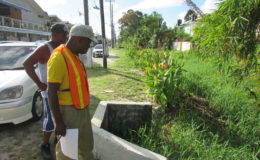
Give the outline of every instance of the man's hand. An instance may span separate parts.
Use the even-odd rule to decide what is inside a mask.
[[[45,83],[39,82],[38,86],[40,91],[44,91],[47,90],[47,85]]]
[[[66,127],[63,122],[62,122],[57,123],[56,121],[55,135],[58,136],[58,135],[65,136],[66,134]]]

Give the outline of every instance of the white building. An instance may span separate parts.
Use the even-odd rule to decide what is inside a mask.
[[[40,39],[48,39],[50,36],[49,28],[51,24],[50,21],[48,14],[44,11],[42,9],[34,0],[0,0],[0,40],[19,40],[32,41]]]
[[[195,21],[188,21],[186,22],[181,25],[183,28],[185,32],[186,33],[190,34],[192,37],[193,33],[193,29],[197,26],[197,22]]]

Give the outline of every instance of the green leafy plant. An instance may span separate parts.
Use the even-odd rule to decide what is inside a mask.
[[[230,72],[241,80],[251,73],[252,68],[258,73],[257,66],[259,57],[259,53],[256,51],[258,40],[257,42],[256,31],[258,26],[260,22],[260,0],[246,0],[242,1],[234,0],[226,0],[219,3],[218,8],[215,12],[204,16],[198,21],[198,24],[194,31],[193,39],[195,52],[197,52],[205,56],[214,58],[216,63],[219,65],[220,69],[227,67]]]
[[[146,85],[149,89],[150,95],[152,95],[155,101],[162,105],[163,109],[165,109],[165,107],[174,107],[178,106],[179,98],[180,98],[182,94],[181,81],[182,65],[177,63],[174,59],[174,54],[169,51],[160,52],[158,51],[154,51],[152,56],[153,60],[148,61],[150,65],[146,67],[145,69],[146,73],[146,80],[145,78]],[[152,67],[151,64],[152,64],[154,65]]]
[[[145,84],[149,91],[148,95],[152,96],[155,101],[162,106],[163,110],[167,108],[177,107],[179,106],[180,98],[183,94],[181,84],[182,66],[184,65],[175,60],[181,55],[180,51],[178,56],[168,50],[161,50],[163,51],[149,49],[137,50],[133,47],[128,49],[127,55],[135,59],[135,63],[140,69],[144,71],[145,75]]]

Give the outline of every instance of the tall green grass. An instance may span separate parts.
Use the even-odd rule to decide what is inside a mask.
[[[246,89],[247,87],[245,83],[236,84],[237,80],[234,78],[228,76],[227,72],[220,73],[215,65],[207,59],[203,59],[193,54],[188,54],[186,57],[186,64],[184,68],[187,70],[183,84],[186,89],[196,95],[204,97],[208,100],[210,105],[221,114],[219,118],[220,118],[226,122],[225,131],[228,132],[221,136],[223,136],[232,143],[240,145],[244,144],[248,144],[252,147],[259,147],[260,143],[260,110],[259,106],[256,106],[256,100]],[[223,132],[223,130],[218,130],[217,133]]]
[[[136,131],[132,131],[132,141],[146,148],[159,153],[171,159],[254,159],[260,159],[260,119],[259,106],[257,106],[256,99],[246,90],[247,86],[243,83],[237,84],[235,78],[230,77],[224,72],[219,72],[217,67],[211,60],[201,58],[194,54],[190,53],[184,53],[184,69],[186,71],[183,75],[182,87],[190,95],[205,98],[217,114],[217,121],[212,121],[192,107],[184,106],[165,114],[154,117],[150,134],[143,135],[145,128]],[[174,54],[183,54],[180,51]]]

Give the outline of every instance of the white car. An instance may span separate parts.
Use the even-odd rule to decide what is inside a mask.
[[[40,92],[38,92],[38,86],[33,82],[24,69],[23,64],[24,60],[36,49],[37,45],[35,42],[9,42],[7,43],[1,43],[0,46],[0,124],[9,123],[17,124],[28,120],[32,118],[35,120],[39,120],[42,116],[43,112],[43,103]],[[38,73],[37,68],[36,71]]]
[[[96,47],[93,48],[92,54],[93,52],[93,57],[103,57],[103,48],[102,44],[98,44],[94,46]],[[107,45],[106,47],[106,56],[108,57],[109,56],[108,51]]]

